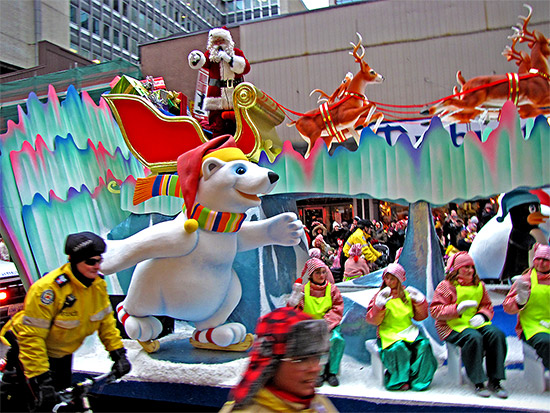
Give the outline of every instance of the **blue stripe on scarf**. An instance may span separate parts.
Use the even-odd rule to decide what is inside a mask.
[[[157,176],[153,182],[152,191],[151,195],[154,196],[161,195],[160,192],[161,185],[162,181],[162,176]]]
[[[222,214],[218,214],[220,213],[216,214],[216,219],[215,217],[214,223],[212,229],[213,231],[217,231],[222,217]]]

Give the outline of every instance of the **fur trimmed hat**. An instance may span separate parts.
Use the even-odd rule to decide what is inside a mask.
[[[403,284],[406,279],[406,272],[405,270],[400,264],[396,263],[391,263],[384,269],[383,274],[383,276],[389,273],[393,275]]]
[[[101,237],[91,232],[81,232],[79,233],[69,234],[66,239],[65,246],[65,252],[69,257],[71,262],[76,264],[92,257],[102,255],[106,249],[106,243]]]
[[[212,139],[193,149],[179,156],[177,160],[177,169],[181,191],[185,203],[187,216],[190,217],[195,200],[198,185],[202,170],[201,168],[203,160],[209,157],[215,157],[226,162],[237,160],[248,160],[244,153],[237,146],[232,135],[223,135]]]
[[[541,258],[543,259],[550,260],[550,246],[538,243],[536,243],[534,247],[534,257],[533,259]]]
[[[214,28],[210,30],[208,35],[209,41],[214,38],[221,38],[225,40],[225,41],[233,46],[234,44],[230,31],[228,30],[226,26],[225,26],[218,28]]]
[[[501,201],[502,215],[496,218],[498,222],[502,222],[511,209],[516,206],[524,204],[536,203],[540,203],[539,198],[535,195],[526,190],[517,189],[507,193],[502,197]]]
[[[475,266],[474,260],[466,251],[461,251],[451,256],[448,260],[446,268],[446,273],[449,274],[454,271],[462,267],[469,265]]]
[[[260,318],[256,327],[256,339],[250,354],[250,362],[240,382],[233,389],[230,396],[235,402],[234,408],[240,408],[249,404],[254,396],[275,374],[283,358],[303,357],[327,354],[330,348],[328,325],[323,319],[315,320],[300,310],[289,307],[284,307],[275,310]]]

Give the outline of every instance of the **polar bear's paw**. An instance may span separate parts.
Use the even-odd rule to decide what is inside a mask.
[[[138,340],[143,342],[155,339],[162,331],[163,327],[161,322],[156,318],[152,316],[140,317],[133,316],[127,313],[124,308],[121,302],[117,307],[117,313],[119,321],[123,324],[127,335],[132,339]]]
[[[240,349],[241,345],[245,342],[249,344],[247,347],[248,349],[252,343],[252,334],[247,335],[245,326],[239,323],[229,323],[217,327],[204,330],[195,330],[191,341],[194,346],[200,348],[215,348],[232,350],[228,347],[236,346],[239,347],[239,351],[244,351]]]

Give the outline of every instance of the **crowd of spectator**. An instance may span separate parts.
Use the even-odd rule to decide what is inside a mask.
[[[368,266],[368,271],[373,271],[383,267],[394,260],[396,253],[403,245],[407,223],[406,219],[396,220],[388,222],[364,219],[358,216],[354,217],[351,223],[334,221],[329,226],[313,215],[311,220],[306,223],[306,235],[308,239],[310,250],[310,256],[321,259],[332,271],[336,280],[340,282],[343,278],[346,262],[350,257],[350,249],[352,253],[351,257],[356,256],[364,259]],[[360,254],[354,255],[359,247]],[[359,244],[355,249],[351,246]],[[348,268],[354,265],[348,264]]]

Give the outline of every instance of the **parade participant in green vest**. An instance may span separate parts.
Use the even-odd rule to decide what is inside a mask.
[[[304,281],[309,280],[303,287],[303,297],[298,304],[297,307],[313,317],[315,319],[324,319],[326,322],[331,333],[329,359],[325,369],[319,377],[316,384],[317,387],[321,386],[325,380],[332,386],[339,386],[339,381],[337,377],[345,346],[345,341],[340,332],[340,325],[343,315],[344,304],[343,299],[339,290],[334,284],[333,277],[329,269],[324,262],[317,258],[312,258],[306,262],[302,276]]]
[[[437,367],[437,362],[433,354],[429,339],[422,335],[419,329],[411,320],[421,321],[428,317],[428,303],[423,293],[411,286],[405,288],[403,283],[406,279],[406,271],[399,263],[392,263],[383,271],[383,281],[379,290],[372,299],[367,308],[366,322],[378,326],[377,333],[381,359],[386,369],[384,380],[385,387],[389,390],[425,390],[431,383]]]
[[[501,385],[501,380],[505,379],[505,362],[507,351],[505,334],[491,323],[494,313],[492,304],[484,284],[480,281],[475,269],[474,261],[468,253],[461,251],[449,258],[446,269],[446,277],[436,288],[430,308],[431,315],[436,321],[436,328],[440,338],[460,347],[462,351],[462,360],[469,378],[475,386],[475,393],[481,397],[489,397],[491,392],[499,398],[508,398],[508,393]],[[482,365],[484,353],[486,357],[486,374]],[[488,389],[484,384],[488,377]]]
[[[546,245],[536,244],[534,250],[533,266],[527,269],[513,285],[503,303],[504,311],[510,314],[518,314],[518,321],[516,327],[516,332],[519,338],[527,342],[541,358],[546,369],[550,369],[550,246]]]

